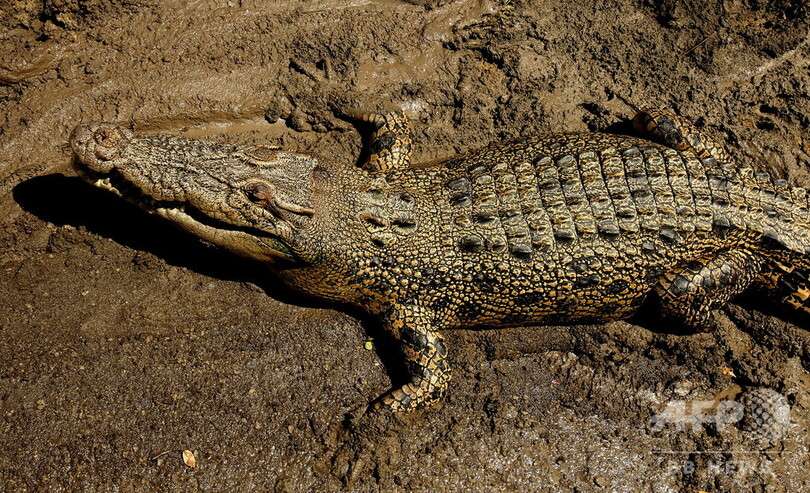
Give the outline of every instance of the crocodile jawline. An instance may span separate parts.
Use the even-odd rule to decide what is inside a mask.
[[[150,213],[170,217],[180,217],[221,231],[240,232],[253,236],[269,238],[273,236],[263,231],[253,228],[229,224],[209,216],[187,202],[176,201],[156,200],[143,192],[135,185],[130,182],[114,169],[107,173],[99,173],[84,169],[79,169],[79,176],[90,184],[102,189],[110,191],[129,202]]]

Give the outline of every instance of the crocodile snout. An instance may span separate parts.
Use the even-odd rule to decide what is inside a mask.
[[[78,163],[95,172],[107,174],[113,167],[111,161],[118,157],[123,149],[129,141],[132,135],[130,131],[115,124],[103,122],[78,125],[72,132],[70,138],[70,144]]]

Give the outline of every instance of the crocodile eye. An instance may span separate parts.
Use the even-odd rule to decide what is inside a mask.
[[[255,203],[264,204],[270,202],[272,195],[272,189],[269,184],[262,182],[251,182],[243,186],[243,190],[250,201]]]

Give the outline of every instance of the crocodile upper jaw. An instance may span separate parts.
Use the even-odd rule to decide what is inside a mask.
[[[167,220],[182,229],[204,240],[243,256],[271,263],[295,261],[295,256],[290,248],[273,235],[255,228],[230,224],[210,216],[187,201],[157,199],[126,178],[116,166],[132,136],[131,132],[119,126],[108,123],[92,123],[78,126],[71,134],[70,143],[74,153],[73,166],[79,176],[92,185],[111,192],[144,210]]]

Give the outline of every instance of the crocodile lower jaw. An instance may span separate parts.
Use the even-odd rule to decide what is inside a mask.
[[[86,181],[94,186],[111,192],[129,202],[150,213],[168,220],[180,227],[211,241],[211,237],[222,239],[227,235],[242,236],[251,236],[240,228],[209,217],[198,211],[194,207],[179,201],[167,201],[157,200],[145,194],[121,177],[110,175],[103,175],[79,169],[79,175]]]

